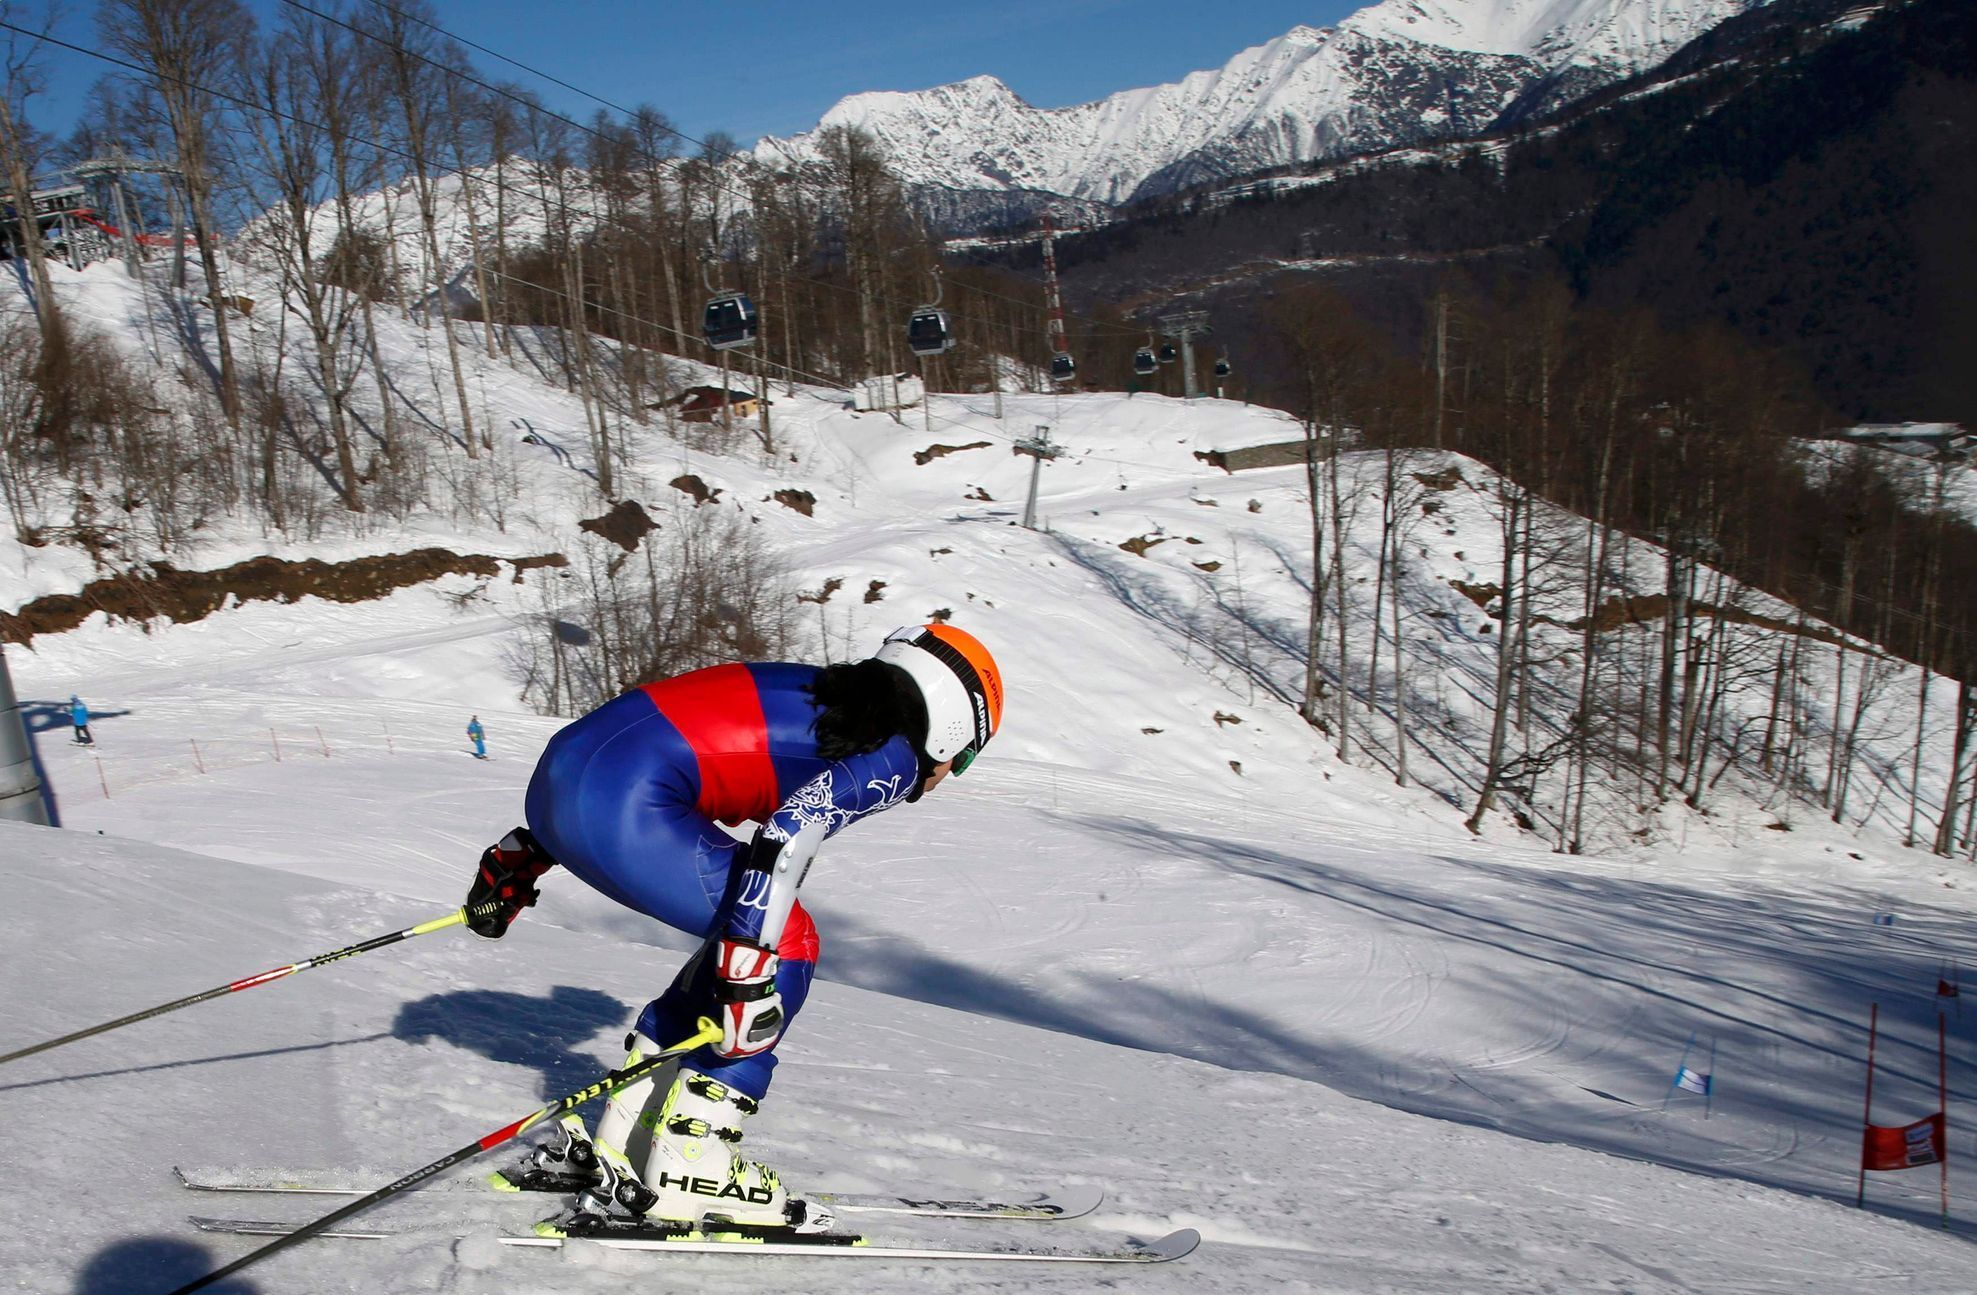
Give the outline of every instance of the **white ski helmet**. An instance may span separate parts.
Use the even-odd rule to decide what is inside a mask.
[[[957,771],[971,761],[998,729],[1003,709],[1003,689],[998,666],[984,645],[968,633],[943,623],[900,628],[887,636],[875,658],[903,669],[917,686],[927,713],[928,729],[923,753],[934,763],[957,760]]]

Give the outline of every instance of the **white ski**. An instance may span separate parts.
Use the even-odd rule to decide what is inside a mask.
[[[1105,1196],[1102,1188],[1092,1185],[1074,1185],[1050,1191],[1018,1192],[1005,1196],[981,1197],[961,1193],[924,1196],[823,1191],[798,1193],[834,1210],[954,1218],[1050,1221],[1082,1217],[1095,1211]],[[298,1194],[353,1196],[365,1195],[387,1181],[381,1174],[376,1182],[344,1172],[307,1170],[189,1169],[174,1166],[174,1173],[183,1187],[200,1192],[244,1194]],[[418,1189],[423,1192],[490,1191],[515,1192],[512,1186],[491,1186],[486,1178],[452,1178]]]
[[[503,1235],[497,1239],[504,1245],[552,1249],[595,1245],[619,1250],[935,1261],[1098,1263],[1158,1263],[1181,1259],[1196,1250],[1201,1238],[1195,1229],[1183,1228],[1147,1243],[1134,1242],[1089,1249],[990,1245],[978,1246],[904,1246],[877,1244],[836,1235],[794,1234],[788,1239],[749,1237],[726,1239],[699,1233],[660,1237],[618,1236],[554,1237]],[[204,1233],[276,1237],[292,1233],[296,1224],[273,1221],[194,1217],[189,1221]],[[315,1234],[316,1238],[373,1240],[401,1234],[389,1230],[335,1229]]]
[[[805,1239],[800,1233],[787,1240],[744,1237],[725,1240],[699,1234],[671,1237],[604,1236],[552,1237],[502,1235],[498,1240],[504,1245],[544,1248],[599,1246],[620,1250],[933,1261],[1100,1263],[1112,1264],[1169,1262],[1190,1255],[1200,1243],[1199,1232],[1185,1227],[1148,1243],[1128,1242],[1122,1245],[1088,1249],[985,1246],[904,1246],[877,1244],[861,1239],[854,1243],[828,1236]]]
[[[188,1221],[201,1232],[237,1235],[278,1237],[287,1235],[295,1230],[299,1224],[291,1222],[218,1218],[190,1216]],[[313,1234],[314,1239],[378,1240],[402,1234],[392,1229],[347,1227],[330,1229]]]

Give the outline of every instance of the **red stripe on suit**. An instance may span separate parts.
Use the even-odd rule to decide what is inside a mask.
[[[799,901],[794,904],[775,953],[785,962],[797,961],[816,964],[820,953],[820,940],[813,921]]]
[[[712,667],[645,685],[641,688],[684,738],[696,758],[701,787],[695,807],[709,818],[731,824],[747,820],[764,821],[780,806],[775,773],[768,749],[767,727],[755,681],[746,666],[737,664]]]

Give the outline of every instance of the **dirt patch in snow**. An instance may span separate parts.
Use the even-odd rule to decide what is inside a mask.
[[[593,533],[620,546],[628,552],[635,552],[643,538],[659,527],[635,500],[622,500],[603,516],[578,521],[580,529]]]
[[[62,632],[81,626],[94,612],[140,623],[162,618],[178,624],[201,620],[233,600],[294,602],[309,595],[344,604],[372,600],[402,588],[450,575],[497,576],[506,562],[519,580],[523,572],[534,567],[567,565],[567,558],[557,553],[518,558],[456,554],[444,549],[430,548],[336,562],[259,557],[210,571],[184,572],[165,562],[90,582],[80,593],[49,595],[30,601],[12,613],[0,612],[0,642],[30,644],[36,635]]]
[[[683,474],[671,480],[670,485],[694,498],[696,506],[717,500],[723,489],[709,486],[702,478],[693,474]]]
[[[1604,633],[1630,625],[1651,623],[1663,619],[1667,615],[1668,599],[1663,593],[1610,597],[1602,603],[1592,618],[1594,631]],[[1689,605],[1691,615],[1721,618],[1729,622],[1750,625],[1782,633],[1802,633],[1807,639],[1837,645],[1841,638],[1827,627],[1764,615],[1734,607],[1726,607],[1701,600],[1692,600]],[[1493,583],[1472,584],[1458,578],[1448,581],[1453,588],[1492,616],[1501,616],[1490,608],[1502,591]],[[1585,617],[1564,621],[1539,613],[1532,620],[1577,631],[1586,627]]]
[[[963,451],[991,447],[991,441],[977,441],[963,445],[955,445],[935,444],[913,454],[914,463],[918,466],[923,466],[935,459]]]

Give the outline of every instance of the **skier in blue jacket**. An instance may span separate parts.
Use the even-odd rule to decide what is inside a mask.
[[[83,745],[93,745],[93,738],[88,729],[90,714],[84,702],[76,695],[72,695],[69,702],[70,715],[74,729],[74,742]]]
[[[776,1064],[773,1049],[807,997],[820,947],[816,926],[796,896],[820,842],[862,817],[917,800],[947,775],[965,770],[999,726],[1003,701],[999,669],[979,640],[946,624],[895,630],[872,659],[827,667],[774,663],[711,667],[635,688],[558,731],[537,765],[524,802],[527,821],[484,854],[466,906],[500,901],[495,915],[474,918],[475,931],[494,939],[537,897],[536,880],[557,863],[614,900],[706,942],[636,1020],[627,1066],[692,1032],[698,1017],[718,1019],[723,1039],[610,1096],[593,1144],[577,1116],[565,1116],[562,1143],[538,1151],[533,1172],[582,1192],[565,1228],[595,1227],[617,1207],[659,1221],[692,1221],[712,1216],[743,1224],[828,1228],[829,1214],[785,1192],[775,1172],[738,1154],[742,1119],[758,1110]],[[746,842],[720,827],[749,821],[760,824]]]

